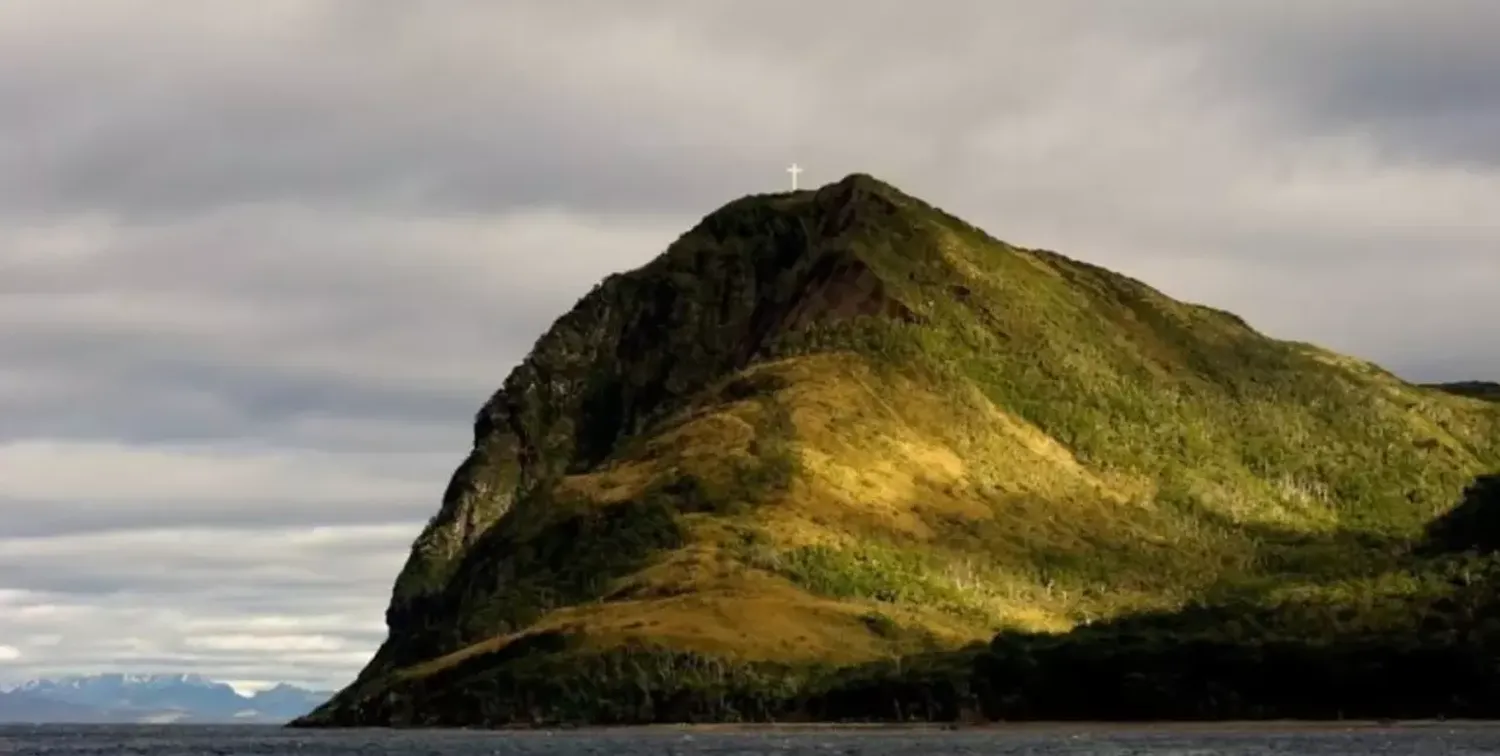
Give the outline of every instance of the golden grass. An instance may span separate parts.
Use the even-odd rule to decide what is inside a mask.
[[[988,638],[999,627],[1064,631],[1080,618],[1100,616],[1109,606],[1134,607],[1150,602],[1143,594],[1126,592],[1103,599],[1025,568],[995,567],[997,553],[964,553],[974,545],[949,543],[954,522],[1001,523],[1010,535],[993,549],[1029,542],[1088,552],[1090,532],[1121,534],[1121,519],[1139,519],[1152,488],[1143,480],[1093,473],[1057,442],[975,392],[943,394],[899,376],[878,373],[857,355],[833,353],[782,360],[755,368],[785,379],[774,399],[790,410],[800,471],[785,494],[738,519],[766,535],[775,550],[818,544],[857,549],[864,540],[948,547],[954,556],[948,566],[936,568],[929,579],[975,614],[958,617],[946,607],[819,597],[782,577],[737,561],[728,550],[734,535],[723,517],[689,516],[691,542],[618,581],[603,602],[558,608],[521,632],[502,635],[403,671],[402,676],[423,676],[478,654],[496,650],[524,634],[560,629],[579,634],[587,645],[605,647],[633,639],[747,660],[854,662],[911,651],[911,637],[945,648]],[[663,430],[596,472],[570,476],[558,483],[558,492],[603,506],[641,495],[656,481],[687,472],[705,476],[746,453],[763,407],[749,400],[693,407],[668,422]],[[876,610],[904,629],[894,638],[880,636],[862,618]],[[1137,526],[1143,540],[1169,541],[1158,527]]]
[[[980,418],[995,429],[991,439],[974,427],[945,426],[937,420],[950,412],[938,396],[908,384],[892,386],[854,355],[833,354],[779,361],[756,368],[778,374],[789,386],[775,398],[791,411],[801,472],[784,497],[754,512],[749,519],[783,549],[814,543],[856,544],[863,534],[925,541],[941,538],[930,522],[951,517],[974,520],[994,519],[997,510],[973,495],[974,486],[990,482],[1012,488],[1036,487],[1059,476],[1076,476],[1089,488],[1100,487],[1060,446],[989,404]],[[503,646],[521,635],[558,628],[580,633],[589,644],[607,645],[632,638],[745,659],[859,661],[909,650],[907,641],[879,636],[861,618],[875,609],[909,631],[943,647],[987,638],[996,624],[1056,629],[1067,625],[1058,611],[1033,605],[1023,597],[1044,591],[1032,583],[1000,589],[994,581],[956,573],[949,581],[986,593],[975,602],[990,605],[995,624],[975,624],[934,608],[818,597],[780,577],[746,566],[725,555],[722,545],[729,537],[720,519],[697,517],[687,547],[661,555],[640,571],[619,581],[605,602],[559,608],[521,632],[499,636],[404,671],[402,676],[421,676]],[[665,476],[690,472],[703,475],[746,453],[762,408],[754,401],[739,401],[691,409],[668,423],[666,429],[597,472],[568,476],[557,485],[562,498],[605,506],[637,496]],[[1019,475],[1001,480],[1002,467],[1014,469]],[[1047,471],[1020,473],[1025,465],[1039,466]],[[965,462],[988,448],[988,458]],[[995,591],[1007,592],[1013,599],[997,599]]]
[[[879,370],[854,352],[828,352],[759,364],[742,377],[775,377],[773,396],[730,401],[702,398],[593,473],[569,476],[557,485],[567,499],[604,506],[641,496],[653,486],[686,474],[721,479],[736,461],[749,459],[769,399],[789,412],[796,473],[782,493],[736,516],[684,515],[690,542],[617,581],[604,600],[555,609],[521,632],[499,636],[403,671],[402,676],[423,676],[537,631],[565,630],[597,649],[639,640],[741,660],[856,662],[913,651],[916,638],[929,647],[952,647],[987,638],[1000,627],[1061,632],[1082,621],[1171,606],[1210,586],[1219,570],[1247,570],[1255,553],[1239,535],[1158,504],[1157,481],[1139,474],[1083,465],[1068,448],[1016,414],[1003,410],[970,384],[929,386],[897,371]],[[942,600],[896,602],[818,595],[775,572],[780,555],[800,547],[825,546],[856,552],[870,544],[912,548],[932,557],[922,579]],[[1235,523],[1278,524],[1299,532],[1329,531],[1339,523],[1319,491],[1291,478],[1265,482],[1269,496],[1248,496],[1246,483],[1194,476],[1186,478],[1199,504]],[[1103,548],[1156,556],[1124,573],[1078,579],[1076,567],[1041,567],[1048,559],[1089,560]],[[733,544],[746,529],[760,534],[766,563],[747,563]],[[876,610],[901,630],[882,635],[866,621]],[[1434,422],[1421,427],[1445,443],[1458,442]],[[1393,380],[1393,402],[1417,394]],[[1345,369],[1359,369],[1359,362],[1320,352]]]
[[[578,635],[585,647],[608,648],[633,639],[745,661],[775,661],[852,663],[913,652],[911,640],[885,637],[873,631],[862,618],[876,608],[904,628],[930,638],[939,647],[954,647],[989,637],[938,613],[918,608],[875,607],[868,602],[837,601],[810,595],[782,579],[759,573],[741,571],[708,585],[684,583],[680,570],[688,561],[678,558],[669,569],[649,569],[635,577],[637,591],[665,590],[669,595],[618,600],[560,608],[521,632],[497,636],[447,655],[397,672],[397,678],[420,678],[448,668],[474,656],[497,651],[525,635],[556,630]]]

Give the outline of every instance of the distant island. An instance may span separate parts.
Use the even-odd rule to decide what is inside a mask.
[[[0,688],[0,724],[283,724],[310,711],[333,695],[331,691],[314,691],[283,683],[243,696],[230,685],[193,674],[126,675],[117,673],[38,679],[8,689]]]
[[[1140,281],[1049,251],[1015,247],[881,181],[858,173],[815,190],[743,197],[710,214],[644,268],[608,277],[551,326],[475,417],[474,441],[396,582],[387,615],[389,637],[355,681],[294,726],[533,726],[686,722],[932,722],[1493,717],[1500,713],[1500,558],[1500,406],[1492,384],[1415,385],[1373,364],[1312,345],[1271,339],[1230,313],[1174,300]]]

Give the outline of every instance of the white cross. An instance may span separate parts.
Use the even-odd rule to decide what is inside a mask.
[[[792,191],[796,191],[798,187],[798,175],[804,170],[795,163],[793,163],[787,170],[791,175]]]

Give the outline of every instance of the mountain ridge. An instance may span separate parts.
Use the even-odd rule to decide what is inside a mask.
[[[283,683],[251,695],[241,695],[229,685],[197,674],[147,674],[108,673],[92,675],[74,675],[30,680],[0,691],[0,721],[40,723],[212,722],[283,723],[308,712],[331,696],[331,691],[315,691]]]
[[[1054,634],[1236,597],[1269,607],[1309,591],[1331,607],[1345,600],[1338,585],[1374,581],[1500,457],[1494,405],[1411,384],[1373,365],[1309,345],[1269,339],[1232,314],[1171,299],[1140,281],[1045,250],[1019,249],[865,174],[809,191],[743,197],[708,215],[646,266],[608,277],[548,329],[475,417],[473,451],[458,469],[393,588],[387,640],[355,682],[298,724],[491,724],[559,721],[619,722],[751,718],[830,712],[839,675],[890,659],[945,658],[932,669],[960,669],[997,631]]]

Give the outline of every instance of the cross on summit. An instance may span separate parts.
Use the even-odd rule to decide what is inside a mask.
[[[798,175],[804,170],[794,162],[786,171],[791,174],[791,187],[792,191],[796,191],[798,187]]]

